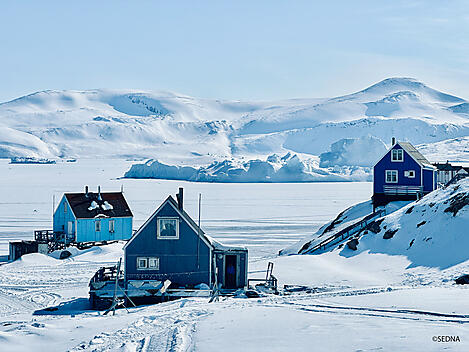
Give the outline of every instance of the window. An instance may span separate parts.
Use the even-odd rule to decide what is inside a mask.
[[[96,232],[100,232],[101,230],[101,222],[100,220],[96,220],[95,223],[95,230]]]
[[[109,231],[110,233],[114,233],[115,231],[115,220],[109,220]]]
[[[160,239],[178,239],[179,237],[179,218],[171,218],[167,217],[165,218],[158,218],[157,229],[157,238]]]
[[[397,183],[398,181],[398,171],[396,170],[386,170],[386,183]]]
[[[137,269],[140,270],[159,270],[159,258],[157,257],[138,257],[137,260]]]
[[[391,161],[396,162],[402,162],[403,160],[403,150],[401,149],[393,149],[391,155]]]
[[[68,209],[67,204],[68,203],[64,202],[64,213],[67,213]]]
[[[149,259],[148,257],[148,267],[149,269],[158,270],[159,268],[159,258],[154,257],[150,257]]]
[[[137,269],[147,269],[148,267],[148,258],[143,258],[139,257],[138,259],[137,257]]]
[[[415,178],[415,170],[409,170],[404,172],[404,176],[410,178]]]

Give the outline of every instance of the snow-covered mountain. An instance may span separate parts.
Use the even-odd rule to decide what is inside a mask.
[[[460,98],[439,92],[411,78],[390,78],[357,93],[329,99],[295,99],[272,102],[249,102],[200,99],[169,92],[156,92],[105,90],[71,91],[42,91],[0,104],[0,157],[25,156],[52,157],[82,157],[154,158],[168,163],[202,165],[227,159],[264,158],[275,153],[283,155],[289,152],[319,156],[323,154],[320,161],[323,166],[331,167],[335,165],[370,166],[392,136],[418,144],[426,144],[425,148],[436,142],[444,144],[450,139],[451,146],[459,151],[452,157],[468,160],[467,139],[469,135],[469,103]],[[436,161],[446,160],[446,155],[432,149],[432,158]],[[360,150],[368,152],[361,158],[357,156]],[[370,151],[369,140],[377,152]]]

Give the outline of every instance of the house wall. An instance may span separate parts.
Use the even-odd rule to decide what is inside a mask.
[[[133,239],[127,245],[125,249],[125,272],[126,280],[163,280],[168,279],[175,285],[183,286],[203,283],[210,285],[210,275],[211,249],[186,222],[178,213],[168,201],[159,210],[157,214],[150,219],[139,231]],[[157,219],[160,217],[177,217],[179,220],[179,239],[157,239]],[[141,270],[137,269],[137,257],[159,257],[159,270]],[[199,243],[199,265],[197,265],[197,247]]]
[[[431,170],[423,169],[423,180],[424,192],[430,192],[436,189],[437,176],[437,172],[435,170]]]
[[[454,176],[456,174],[455,171],[449,170],[439,170],[437,173],[437,182],[440,183],[445,184],[449,182]]]
[[[404,151],[403,162],[395,162],[391,161],[391,150],[396,149],[403,149],[397,144],[386,153],[386,154],[374,167],[373,178],[374,182],[373,183],[374,193],[384,193],[384,185],[417,186],[421,186],[421,167],[413,158]],[[386,183],[385,174],[386,170],[398,170],[398,183]],[[404,177],[404,172],[410,170],[415,170],[415,178]]]
[[[58,233],[59,232],[63,232],[68,233],[68,222],[71,221],[72,223],[72,231],[73,235],[76,231],[75,226],[75,217],[67,201],[65,196],[63,196],[54,213],[53,218],[53,231]],[[65,207],[67,210],[66,212],[64,211]]]
[[[119,218],[113,218],[79,219],[77,221],[77,230],[76,242],[89,242],[121,240],[126,240],[131,238],[132,234],[132,217],[121,217]],[[114,231],[113,233],[109,231],[109,224],[110,220],[114,220]],[[101,221],[101,231],[97,232],[95,225],[96,221]]]

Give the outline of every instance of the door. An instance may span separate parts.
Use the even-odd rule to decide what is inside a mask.
[[[226,255],[225,258],[225,288],[228,289],[233,289],[237,288],[237,256],[235,255]]]

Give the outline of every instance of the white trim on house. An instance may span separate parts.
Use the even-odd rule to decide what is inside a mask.
[[[159,271],[159,267],[160,265],[159,261],[159,257],[141,257],[141,256],[136,258],[136,269],[139,270],[150,270]],[[152,267],[150,264],[152,260],[156,263],[156,265]],[[145,262],[145,266],[140,266],[140,261],[144,261]]]
[[[148,258],[146,257],[137,257],[136,259],[137,263],[136,268],[138,270],[144,270],[148,269]],[[141,263],[146,263],[143,265],[141,265]]]
[[[169,203],[177,213],[188,225],[196,234],[198,236],[200,236],[203,241],[209,248],[213,250],[214,249],[212,244],[207,240],[203,234],[204,233],[199,233],[199,231],[193,227],[191,223],[185,219],[185,217],[181,212],[170,200],[171,196],[168,196],[168,197],[153,213],[137,231],[125,245],[124,244],[123,250],[125,250],[130,243],[141,233],[142,229],[146,227],[148,223],[152,221],[160,210],[167,204],[165,203]],[[175,203],[174,199],[173,200]]]
[[[404,162],[404,149],[399,145],[401,148],[402,149],[393,148],[389,151],[391,151],[391,162]],[[401,154],[402,158],[400,159],[394,159],[394,151],[399,152],[400,151],[402,155]],[[396,153],[398,154],[400,153]]]
[[[54,218],[61,204],[63,199],[65,198],[65,203],[66,203],[71,211],[72,214],[76,221],[77,219],[77,218],[74,212],[73,213],[73,209],[70,205],[66,197],[65,196],[65,194],[63,194],[62,198],[59,203],[58,203],[53,215],[53,219]]]
[[[178,240],[179,238],[179,224],[180,220],[179,217],[169,217],[165,216],[167,217],[156,217],[157,227],[157,239],[168,240]],[[167,236],[161,235],[160,221],[162,220],[174,220],[176,224],[176,235],[174,236]]]
[[[398,174],[398,170],[385,170],[385,183],[390,183],[397,184],[399,179]],[[393,173],[395,173],[396,179],[396,181],[388,181],[388,172]],[[391,178],[392,180],[392,175]]]

